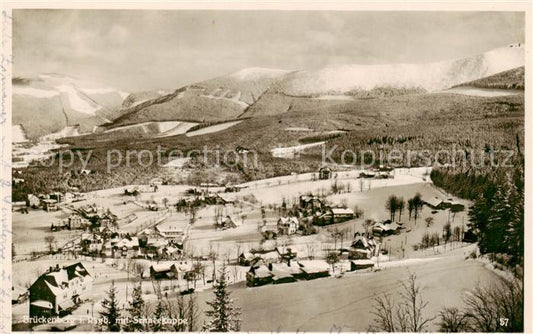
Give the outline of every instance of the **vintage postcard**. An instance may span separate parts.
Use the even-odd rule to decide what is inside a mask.
[[[531,332],[531,224],[531,199],[525,192],[531,189],[530,159],[531,124],[531,2],[471,2],[458,3],[356,2],[329,3],[219,2],[4,3],[2,9],[2,121],[1,331],[148,332]]]

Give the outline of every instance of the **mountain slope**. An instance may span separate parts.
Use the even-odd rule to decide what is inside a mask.
[[[118,90],[92,82],[57,74],[42,74],[35,77],[25,78],[17,77],[13,79],[13,124],[22,126],[28,139],[35,139],[49,134],[58,132],[68,126],[79,125],[80,132],[90,132],[97,125],[108,122],[116,118],[118,110],[127,94]]]
[[[410,88],[420,88],[430,91],[442,90],[464,82],[475,80],[524,65],[525,61],[525,49],[523,44],[513,44],[506,47],[500,48],[472,57],[456,60],[419,64],[347,65],[329,66],[320,70],[295,72],[288,75],[278,84],[277,91],[290,95],[298,96],[324,94],[343,94],[351,90],[370,90],[381,87]]]
[[[495,74],[487,77],[472,81],[464,83],[454,86],[455,87],[465,87],[463,86],[482,88],[507,89],[517,89],[524,90],[525,74],[525,67],[521,66],[513,69]]]

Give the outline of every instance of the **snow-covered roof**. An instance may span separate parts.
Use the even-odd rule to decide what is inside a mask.
[[[278,224],[287,225],[291,225],[289,224],[293,223],[297,225],[299,224],[298,219],[295,217],[280,217],[278,221]]]
[[[307,273],[315,273],[320,272],[329,271],[329,265],[326,261],[320,260],[301,260],[303,261],[298,261],[298,262],[302,268],[302,270],[306,272]]]
[[[30,303],[32,304],[30,305],[36,306],[42,308],[53,309],[53,304],[48,301],[42,300],[38,300]]]
[[[352,209],[344,208],[331,208],[331,212],[335,215],[353,215],[354,213]]]
[[[424,203],[425,202],[430,205],[434,207],[435,207],[442,203],[444,200],[443,198],[435,197],[429,197],[431,198],[424,199]]]
[[[268,268],[268,267],[267,267],[263,265],[255,269],[255,276],[259,278],[264,278],[273,276],[272,275],[272,274]]]
[[[160,272],[170,271],[172,266],[172,263],[158,263],[156,264],[152,264],[151,268],[152,268],[153,271]]]
[[[357,260],[352,260],[351,262],[356,265],[374,265],[374,262],[372,260],[366,259],[361,259]]]
[[[272,265],[272,269],[273,273],[276,270],[282,271],[290,274],[291,275],[300,274],[301,272],[301,268],[297,263],[293,262],[292,261],[290,267],[288,264],[284,263],[273,263]]]

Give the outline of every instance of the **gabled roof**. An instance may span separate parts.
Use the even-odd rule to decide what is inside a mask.
[[[256,268],[252,267],[250,271],[258,278],[265,278],[273,276],[273,275],[270,271],[265,265],[262,265]]]
[[[424,199],[424,202],[434,207],[435,207],[442,203],[445,199],[437,197],[430,197],[426,199]]]
[[[68,275],[68,279],[70,280],[74,278],[75,277],[81,277],[90,276],[89,272],[86,269],[81,262],[79,262],[62,268],[66,271]]]
[[[291,225],[289,224],[293,223],[297,225],[300,223],[296,217],[280,217],[278,221],[278,224],[287,225]]]

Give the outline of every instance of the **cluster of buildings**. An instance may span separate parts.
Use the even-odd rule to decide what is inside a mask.
[[[165,222],[153,228],[148,228],[143,230],[135,235],[131,235],[128,233],[122,233],[116,228],[100,227],[83,233],[81,237],[66,244],[62,250],[93,256],[100,256],[110,258],[137,258],[160,259],[176,259],[181,258],[184,235],[184,230],[180,227],[176,227],[174,224]]]
[[[381,236],[386,236],[394,234],[398,234],[400,233],[402,228],[403,228],[403,223],[399,222],[393,222],[390,220],[385,220],[385,221],[373,223],[375,224],[372,227],[372,232],[374,235]]]
[[[251,287],[269,284],[277,284],[293,282],[300,280],[307,280],[329,276],[331,266],[326,260],[297,260],[297,253],[293,252],[289,247],[285,253],[281,252],[277,249],[258,252],[253,252],[242,253],[239,258],[239,265],[251,266],[246,277],[247,286]],[[374,263],[371,258],[378,256],[380,251],[380,245],[372,236],[356,233],[350,249],[340,249],[340,259],[348,260],[350,265],[348,270],[352,271],[366,269],[374,267]]]
[[[192,262],[184,260],[180,261],[169,261],[153,264],[149,267],[148,271],[142,273],[141,278],[151,278],[159,280],[164,279],[181,279],[190,280],[194,275]]]
[[[52,223],[51,228],[52,231],[56,231],[62,229],[67,229],[98,230],[102,230],[102,227],[113,231],[117,229],[118,223],[118,217],[109,210],[98,206],[94,204],[87,204],[76,209],[69,215],[67,219],[56,225]],[[134,219],[137,217],[129,217],[127,219]]]
[[[265,239],[274,239],[281,235],[292,235],[302,231],[302,233],[309,230],[312,225],[322,226],[339,223],[354,219],[355,214],[352,209],[341,207],[334,207],[324,204],[321,199],[313,195],[307,195],[299,197],[299,206],[291,211],[289,215],[285,217],[281,217],[276,220],[268,219],[264,219],[263,227],[261,225],[261,232]]]
[[[358,178],[385,179],[390,179],[394,178],[393,169],[393,168],[388,166],[380,165],[379,167],[370,169],[360,173]]]
[[[29,208],[37,209],[41,208],[48,212],[53,211],[58,211],[60,203],[69,203],[79,201],[86,199],[85,193],[75,192],[54,192],[47,194],[40,194],[36,195],[32,194],[28,194],[25,201],[14,202],[12,205],[12,211],[20,211]]]

